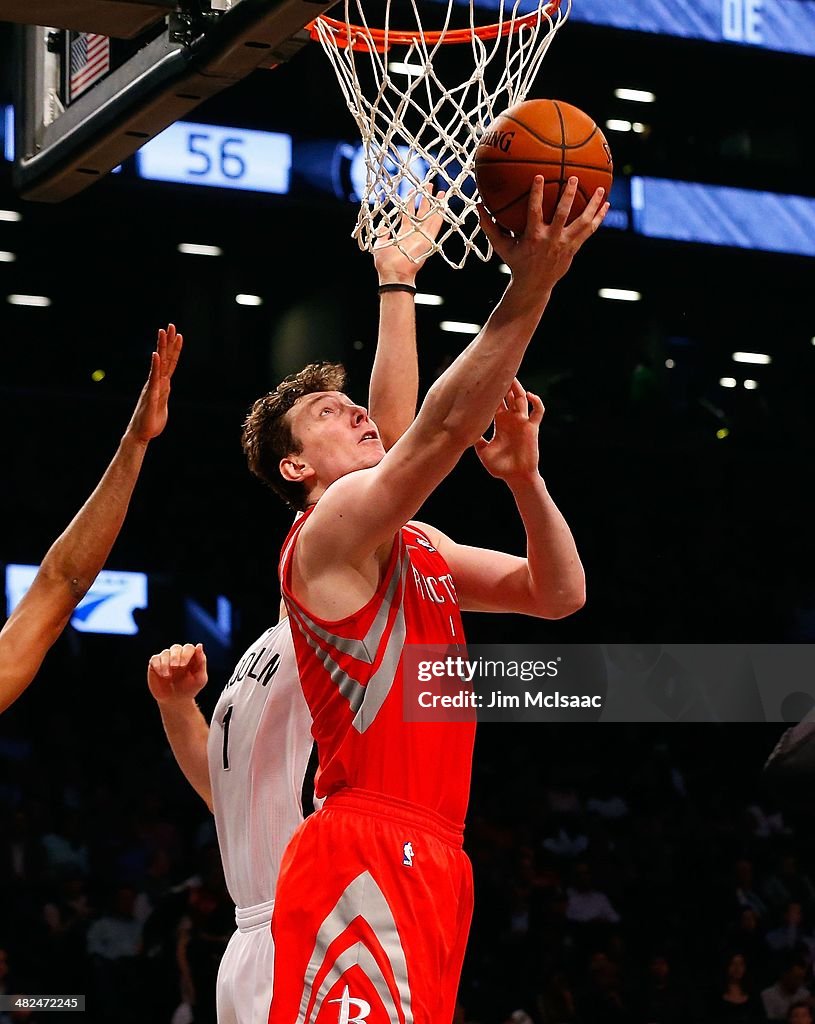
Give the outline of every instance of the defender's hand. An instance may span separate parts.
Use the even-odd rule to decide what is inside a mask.
[[[170,324],[166,330],[159,330],[156,350],[152,355],[150,372],[141,394],[127,430],[128,434],[136,440],[145,443],[159,435],[166,425],[168,417],[168,403],[171,379],[176,367],[183,343],[183,336],[177,333],[174,325]]]
[[[373,252],[374,263],[379,277],[379,284],[403,283],[412,285],[419,270],[429,254],[443,222],[443,217],[438,208],[431,214],[431,204],[426,194],[422,196],[414,216],[420,223],[418,228],[407,214],[402,215],[396,238],[400,245],[394,244],[387,220],[383,219],[377,230],[377,239]],[[436,198],[437,205],[444,202],[445,192],[440,192]],[[408,196],[408,206],[415,204],[415,191]]]
[[[538,473],[539,454],[538,441],[539,428],[544,414],[544,405],[538,396],[524,390],[516,378],[510,390],[496,410],[493,435],[490,441],[482,438],[475,445],[476,454],[491,475],[508,483],[533,477]]]
[[[151,657],[148,667],[148,686],[152,695],[159,704],[176,704],[187,703],[195,698],[207,682],[206,658],[202,644],[177,644]]]

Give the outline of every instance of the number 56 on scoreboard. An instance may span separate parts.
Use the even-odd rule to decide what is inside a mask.
[[[283,194],[289,192],[292,158],[292,143],[289,135],[223,127],[207,124],[177,122],[142,147],[137,154],[139,175],[147,179]]]

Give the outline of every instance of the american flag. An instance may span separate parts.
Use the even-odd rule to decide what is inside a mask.
[[[71,103],[110,70],[110,42],[108,37],[98,34],[81,32],[75,34],[70,43],[70,80],[69,87],[70,101]]]

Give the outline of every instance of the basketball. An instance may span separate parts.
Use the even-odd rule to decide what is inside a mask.
[[[501,226],[520,235],[526,226],[529,193],[535,176],[541,174],[544,178],[543,216],[546,223],[550,223],[570,175],[579,178],[578,188],[567,224],[580,215],[598,187],[603,187],[609,196],[613,178],[613,163],[610,149],[603,134],[589,115],[577,108],[560,100],[534,99],[515,105],[496,118],[487,128],[476,150],[475,165],[476,182],[485,207]]]

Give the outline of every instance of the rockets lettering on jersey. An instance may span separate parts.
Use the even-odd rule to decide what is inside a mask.
[[[449,573],[441,577],[429,577],[425,576],[412,566],[414,582],[422,598],[440,604],[450,603],[458,605],[458,599],[452,577]]]

